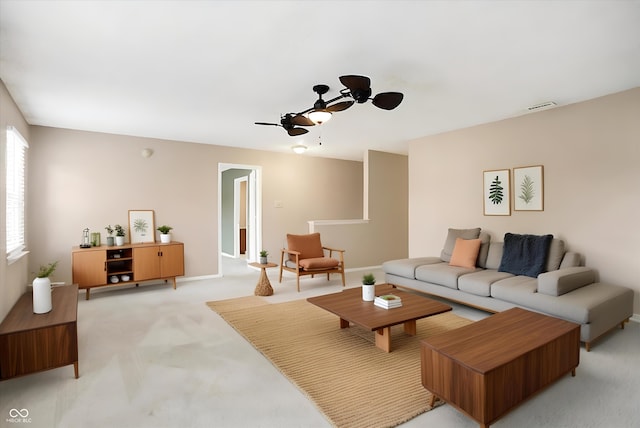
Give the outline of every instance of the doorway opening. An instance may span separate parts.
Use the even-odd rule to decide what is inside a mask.
[[[252,165],[220,163],[218,171],[218,259],[219,272],[224,275],[222,257],[228,257],[236,259],[243,259],[247,262],[257,262],[262,239],[261,202],[261,167]]]

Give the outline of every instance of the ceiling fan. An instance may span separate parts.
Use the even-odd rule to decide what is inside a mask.
[[[291,137],[305,134],[309,130],[296,126],[310,126],[319,125],[330,119],[333,113],[348,109],[355,103],[362,104],[369,100],[377,107],[386,110],[393,110],[403,101],[403,94],[398,92],[386,92],[380,93],[371,98],[372,93],[370,77],[355,75],[347,75],[339,77],[340,82],[346,87],[341,90],[339,95],[329,100],[324,100],[322,96],[329,91],[329,86],[322,84],[313,86],[313,91],[318,94],[318,98],[312,107],[297,113],[288,113],[282,116],[280,124],[263,122],[254,122],[259,125],[270,125],[283,127]],[[352,98],[350,100],[335,102],[345,98]]]

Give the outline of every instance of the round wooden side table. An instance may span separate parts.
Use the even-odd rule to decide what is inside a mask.
[[[253,262],[248,265],[261,269],[261,274],[255,289],[254,294],[257,296],[268,296],[273,295],[273,289],[266,273],[267,268],[277,267],[279,264],[272,263],[268,263],[264,264]]]

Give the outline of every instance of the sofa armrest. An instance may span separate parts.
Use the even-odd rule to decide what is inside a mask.
[[[559,296],[579,288],[595,282],[596,277],[594,269],[586,267],[570,267],[540,274],[537,279],[538,283],[537,290],[540,293],[553,296]]]

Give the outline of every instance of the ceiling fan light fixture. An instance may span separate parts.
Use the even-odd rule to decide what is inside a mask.
[[[326,122],[331,119],[332,115],[332,113],[324,109],[319,109],[321,110],[314,110],[308,113],[308,118],[313,122],[318,125],[319,125]]]
[[[302,144],[299,144],[292,146],[292,150],[297,154],[301,154],[305,152],[307,150],[307,146],[306,146]]]

